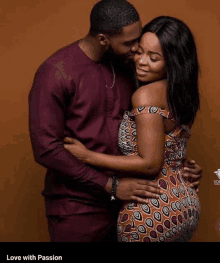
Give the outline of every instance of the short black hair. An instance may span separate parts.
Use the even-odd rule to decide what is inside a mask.
[[[197,112],[200,106],[200,100],[198,86],[199,67],[196,47],[193,35],[188,26],[182,21],[176,18],[168,16],[158,16],[143,27],[143,34],[147,32],[155,33],[159,40],[162,48],[166,66],[168,85],[169,85],[168,92],[168,101],[169,107],[175,118],[182,124],[186,124],[193,123]]]
[[[114,36],[121,33],[123,27],[127,26],[136,22],[140,20],[139,14],[132,4],[125,0],[102,0],[95,5],[92,10],[90,16],[90,33],[93,37],[98,34],[105,34],[109,36]]]

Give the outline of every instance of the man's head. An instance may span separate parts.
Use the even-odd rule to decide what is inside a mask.
[[[97,38],[100,45],[105,51],[110,53],[124,58],[125,59],[132,56],[136,51],[138,47],[138,41],[141,35],[142,27],[139,15],[136,9],[130,3],[125,0],[102,0],[97,3],[93,8],[91,12],[90,19],[90,35]]]

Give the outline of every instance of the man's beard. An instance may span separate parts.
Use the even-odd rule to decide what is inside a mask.
[[[115,52],[111,45],[110,45],[108,50],[106,52],[104,56],[105,58],[106,59],[117,62],[117,63],[122,64],[127,64],[131,62],[132,60],[127,54],[125,55],[120,55]]]

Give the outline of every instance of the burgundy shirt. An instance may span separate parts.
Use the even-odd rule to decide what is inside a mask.
[[[79,47],[78,41],[59,50],[46,60],[39,68],[36,73],[31,91],[29,95],[29,123],[31,140],[35,159],[37,162],[47,168],[45,183],[45,187],[42,193],[45,198],[47,215],[64,215],[94,211],[102,209],[107,209],[110,204],[110,197],[104,190],[108,179],[111,172],[102,170],[82,163],[63,147],[63,141],[64,137],[69,136],[77,139],[83,143],[88,148],[95,151],[115,155],[119,155],[118,142],[118,130],[124,111],[130,109],[130,101],[134,85],[131,80],[131,72],[127,69],[118,65],[114,65],[115,75],[115,84],[112,89],[113,79],[113,75],[111,67],[107,62],[102,64],[97,63],[88,58]]]

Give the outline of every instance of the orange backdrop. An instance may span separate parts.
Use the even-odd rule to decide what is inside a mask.
[[[83,1],[77,0],[65,0],[61,1],[47,0],[23,0],[19,1],[1,1],[0,12],[1,59],[0,68],[1,75],[0,86],[0,102],[1,125],[0,150],[1,162],[0,195],[1,204],[0,219],[0,241],[49,241],[44,210],[44,204],[41,192],[44,183],[45,169],[36,164],[33,157],[28,130],[28,109],[27,98],[35,72],[41,62],[58,49],[84,36],[89,31],[89,16],[92,6],[98,1],[92,0]],[[220,42],[219,32],[220,28],[220,14],[218,0],[201,0],[159,0],[155,1],[145,0],[131,0],[139,12],[144,25],[157,15],[168,15],[175,16],[185,21],[195,34],[201,68],[200,86],[201,100],[201,109],[192,130],[192,136],[190,140],[188,150],[189,154],[203,169],[203,177],[201,181],[199,196],[202,204],[202,213],[199,227],[192,241],[220,241],[220,185],[214,185],[214,180],[218,179],[214,172],[220,167],[219,152],[220,147],[219,124],[220,119],[219,112],[219,104],[220,92],[219,87],[220,79],[219,68],[220,54],[219,50]]]

